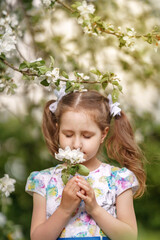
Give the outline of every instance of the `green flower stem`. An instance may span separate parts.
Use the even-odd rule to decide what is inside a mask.
[[[82,164],[71,164],[67,161],[68,162],[67,167],[68,168],[64,168],[62,171],[62,180],[65,185],[66,185],[66,184],[68,181],[70,175],[75,176],[76,173],[78,173],[83,176],[88,176],[90,171],[89,170],[89,169]]]
[[[7,211],[7,203],[6,198],[2,193],[1,195],[1,210],[4,215],[6,215]]]

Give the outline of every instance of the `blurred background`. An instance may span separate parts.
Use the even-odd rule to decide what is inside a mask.
[[[31,61],[41,57],[48,63],[51,55],[55,60],[55,67],[61,68],[65,69],[67,73],[75,71],[86,73],[92,68],[97,68],[102,71],[110,71],[116,73],[121,80],[121,84],[123,87],[123,92],[119,97],[122,108],[127,114],[132,124],[137,142],[142,149],[147,159],[145,166],[147,175],[147,189],[143,197],[134,201],[139,231],[139,240],[160,240],[160,186],[159,182],[160,176],[160,79],[160,50],[149,44],[141,39],[136,39],[135,50],[131,51],[125,47],[119,48],[119,44],[117,38],[110,35],[101,37],[85,35],[81,27],[68,9],[62,5],[57,3],[51,9],[46,9],[39,0],[8,0],[4,1],[0,1],[1,9],[7,11],[12,17],[12,23],[18,22],[17,28],[20,32],[16,52],[8,56],[8,61],[16,67],[25,59]],[[14,94],[7,93],[7,86],[0,94],[0,179],[7,173],[8,175],[16,180],[15,191],[7,200],[7,206],[5,210],[6,222],[6,226],[0,216],[0,239],[19,240],[26,240],[30,239],[29,235],[32,209],[32,198],[24,191],[27,178],[32,171],[45,169],[56,165],[56,162],[50,154],[46,146],[42,135],[41,126],[43,108],[46,101],[53,98],[53,93],[49,91],[41,85],[29,79],[25,78],[19,73],[0,62],[1,80],[4,75],[11,76],[17,87]],[[160,12],[160,1],[156,0],[105,0],[93,1],[86,1],[96,7],[96,15],[101,16],[104,21],[112,24],[116,27],[120,26],[122,30],[127,27],[134,28],[138,34],[144,34],[152,31],[153,27],[159,24]],[[69,6],[76,1],[66,0],[65,3]],[[13,231],[15,234],[8,234]]]

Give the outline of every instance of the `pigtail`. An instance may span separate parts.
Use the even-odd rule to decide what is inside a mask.
[[[57,122],[55,114],[53,113],[49,110],[49,107],[51,103],[56,102],[53,100],[51,100],[47,102],[45,106],[43,115],[42,130],[45,140],[46,143],[50,151],[53,156],[58,152],[58,126],[56,126]]]
[[[132,128],[124,112],[121,112],[121,116],[116,116],[112,122],[110,129],[109,136],[107,139],[106,144],[107,151],[108,155],[111,159],[114,159],[119,162],[122,167],[125,167],[132,171],[136,176],[139,182],[140,187],[139,188],[135,195],[135,197],[142,196],[144,192],[145,188],[145,182],[146,178],[143,165],[144,159],[145,159],[140,149],[137,145],[134,139],[134,136]]]

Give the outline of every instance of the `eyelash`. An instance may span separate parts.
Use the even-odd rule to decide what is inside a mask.
[[[90,136],[84,136],[84,138],[89,139],[92,137]],[[74,135],[66,135],[67,138],[70,138]]]

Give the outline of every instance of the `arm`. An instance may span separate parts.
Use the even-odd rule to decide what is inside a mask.
[[[61,232],[71,217],[72,214],[79,205],[81,200],[80,198],[76,196],[76,192],[80,190],[80,189],[76,182],[75,181],[75,177],[68,182],[63,191],[61,203],[60,205],[50,218],[46,220],[46,199],[40,195],[35,193],[33,195],[33,210],[31,226],[31,240],[53,240],[58,238]]]
[[[85,180],[81,178],[82,179],[78,181],[78,185],[86,192],[86,195],[83,195],[80,191],[76,194],[83,199],[85,203],[86,207],[86,211],[90,214],[97,223],[98,225],[103,231],[107,236],[113,240],[136,240],[137,238],[137,227],[135,215],[133,205],[133,200],[132,191],[131,189],[127,190],[117,197],[116,208],[117,206],[117,218],[115,218],[97,204],[95,197],[94,191],[93,190],[90,186]]]

